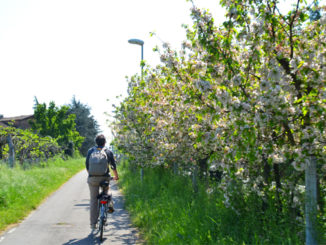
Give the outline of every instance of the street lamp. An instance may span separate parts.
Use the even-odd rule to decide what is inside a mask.
[[[144,41],[139,39],[130,39],[127,41],[131,44],[132,44],[140,45],[141,47],[141,79],[143,76],[143,49]]]
[[[143,49],[144,41],[139,39],[130,39],[127,41],[131,44],[141,45],[139,46],[141,46],[141,81],[143,78]],[[143,168],[141,165],[140,174],[141,182],[143,182]]]

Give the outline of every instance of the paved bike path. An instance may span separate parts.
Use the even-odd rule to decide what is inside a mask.
[[[66,245],[84,245],[100,244],[98,237],[100,234],[92,233],[89,224],[89,190],[86,182],[87,176],[86,171],[82,171],[74,176],[25,219],[22,223],[6,232],[0,236],[0,245],[15,245],[19,244],[30,245],[55,245],[59,244]],[[137,239],[137,230],[131,226],[128,213],[123,208],[123,198],[117,187],[115,180],[110,183],[110,191],[113,196],[115,212],[109,215],[109,225],[105,227],[104,237],[105,239],[101,244],[141,244]]]

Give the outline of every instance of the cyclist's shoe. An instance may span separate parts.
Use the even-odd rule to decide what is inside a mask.
[[[90,226],[92,230],[95,230],[97,228],[97,224],[91,224],[91,226]]]
[[[107,212],[109,213],[113,213],[114,211],[113,202],[111,199],[108,204],[108,207]]]

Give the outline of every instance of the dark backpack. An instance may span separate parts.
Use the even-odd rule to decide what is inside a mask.
[[[100,149],[101,148],[95,148],[91,154],[89,160],[89,171],[88,171],[90,175],[98,176],[102,176],[106,174],[108,169],[108,157],[106,153],[104,148]]]

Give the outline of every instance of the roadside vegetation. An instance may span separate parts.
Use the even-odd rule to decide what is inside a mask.
[[[27,163],[21,165],[17,165],[13,168],[9,168],[6,163],[0,162],[0,231],[4,230],[8,225],[16,223],[20,221],[25,217],[43,201],[51,193],[56,190],[72,176],[84,168],[84,160],[81,158],[70,159],[65,161],[60,158],[56,158],[49,161],[31,165]]]
[[[278,211],[275,207],[277,201],[270,199],[267,207],[261,212],[262,201],[258,195],[248,194],[245,200],[240,194],[237,199],[237,209],[228,208],[224,203],[224,194],[218,187],[220,183],[214,180],[199,182],[197,191],[194,191],[192,179],[186,175],[176,175],[169,169],[161,167],[144,169],[144,177],[141,183],[140,171],[126,161],[119,165],[120,178],[119,183],[123,191],[126,201],[126,208],[131,214],[133,224],[140,228],[141,234],[148,244],[244,244],[304,244],[304,229],[300,222],[294,220],[286,214]],[[325,227],[320,227],[322,232]]]

